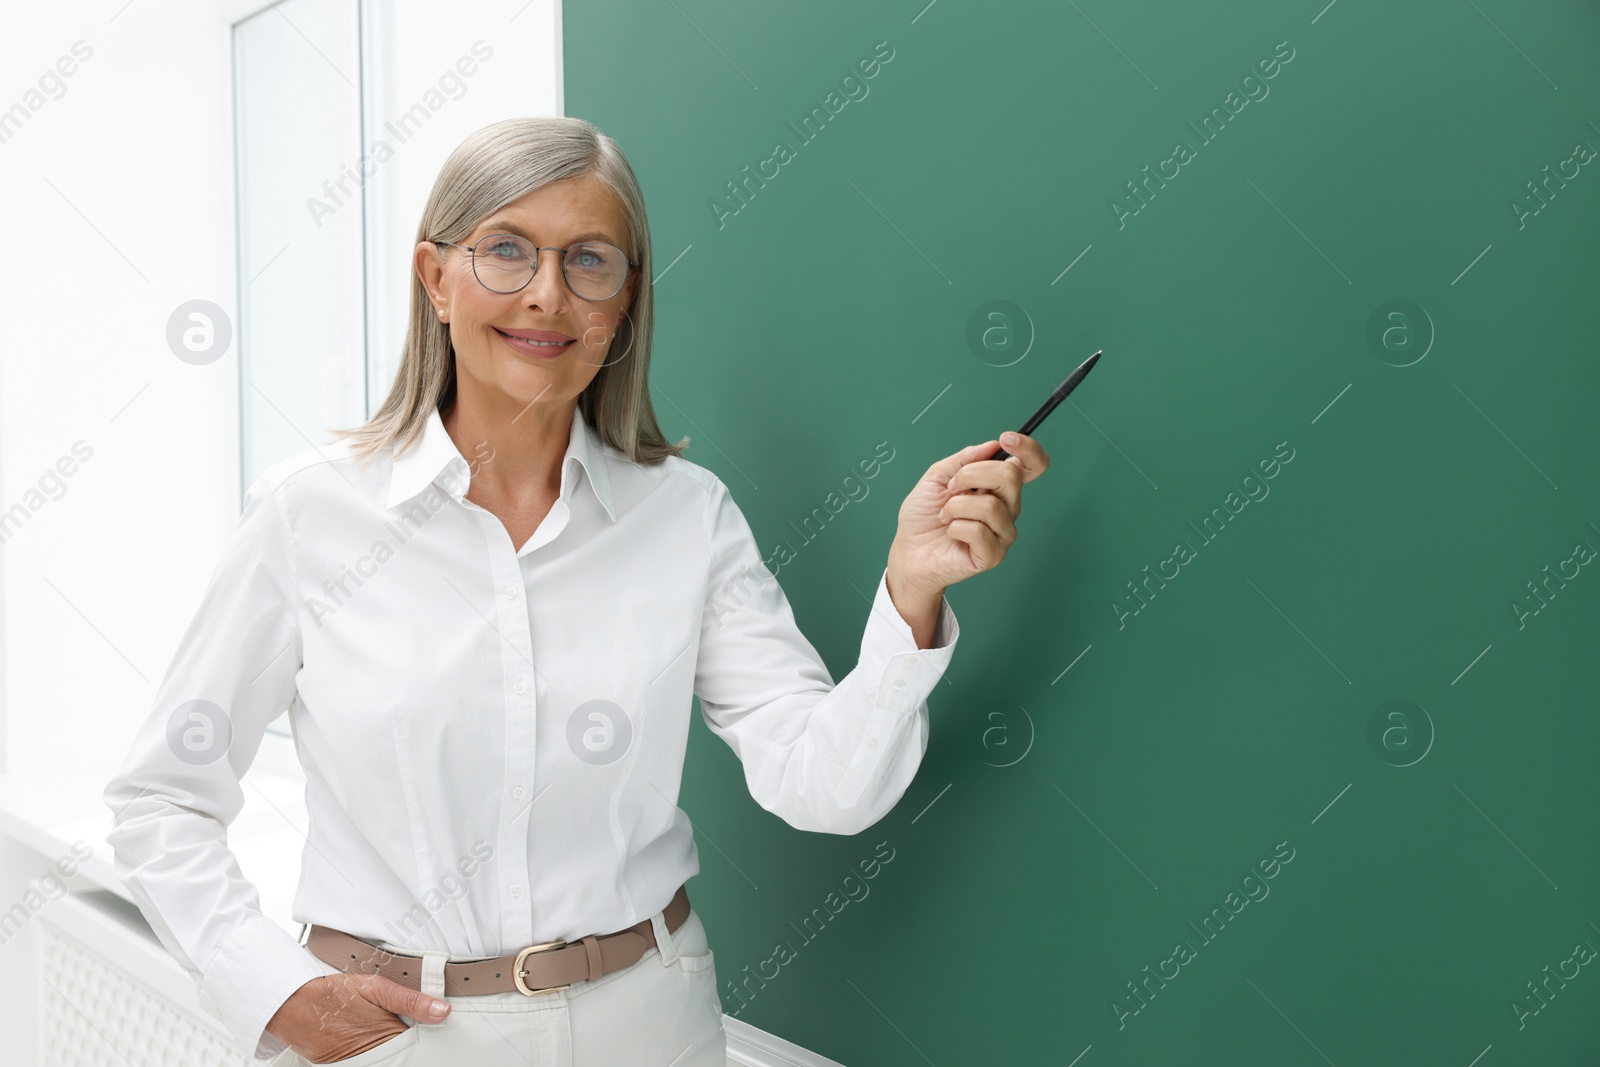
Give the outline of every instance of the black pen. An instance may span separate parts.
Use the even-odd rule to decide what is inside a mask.
[[[1024,435],[1031,435],[1058,404],[1077,387],[1100,357],[1102,351],[1097,351],[1072,372],[1051,394],[1032,416],[1023,425],[1018,432]],[[1002,448],[991,458],[1002,461],[1011,455]]]

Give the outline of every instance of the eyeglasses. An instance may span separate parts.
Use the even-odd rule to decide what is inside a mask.
[[[623,251],[606,242],[583,241],[566,248],[542,248],[517,235],[502,233],[485,236],[470,246],[435,240],[435,245],[461,248],[469,252],[475,277],[486,288],[497,293],[512,293],[522,290],[536,275],[539,251],[552,250],[561,254],[562,272],[567,285],[574,294],[588,301],[601,301],[611,298],[622,289],[630,269],[639,267]],[[481,245],[486,250],[482,253],[476,251]]]

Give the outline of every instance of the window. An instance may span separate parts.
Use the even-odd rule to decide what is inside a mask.
[[[324,0],[283,0],[233,25],[241,429],[241,491],[273,462],[325,440],[329,426],[356,424],[365,418],[364,299],[362,268],[363,205],[360,186],[350,171],[359,157],[361,104],[358,6]]]

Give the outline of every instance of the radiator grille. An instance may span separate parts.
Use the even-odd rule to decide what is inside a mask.
[[[259,1066],[239,1055],[228,1039],[189,1016],[129,974],[47,923],[39,926],[40,1004],[39,1067],[252,1067]]]

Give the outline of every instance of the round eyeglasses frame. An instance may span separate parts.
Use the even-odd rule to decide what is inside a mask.
[[[574,290],[566,276],[566,255],[573,249],[583,245],[602,244],[616,248],[608,242],[594,241],[579,241],[566,248],[534,246],[534,255],[532,269],[527,279],[514,290],[499,290],[491,287],[477,274],[475,246],[493,238],[508,237],[526,240],[515,234],[497,233],[484,236],[470,246],[446,241],[431,241],[437,246],[457,247],[469,252],[474,276],[485,289],[503,295],[520,291],[536,277],[539,263],[539,253],[547,250],[561,253],[563,283],[574,296],[592,302],[598,302],[612,298],[625,286],[629,276],[626,271],[613,292],[603,297],[585,297]],[[618,252],[622,254],[629,270],[636,270],[640,265],[629,258],[624,250],[617,248]]]

